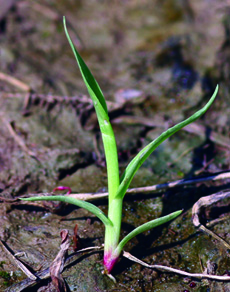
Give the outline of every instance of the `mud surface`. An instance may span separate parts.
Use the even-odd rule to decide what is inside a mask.
[[[62,16],[66,16],[71,36],[101,87],[107,100],[111,119],[117,139],[121,171],[138,151],[168,127],[182,120],[203,106],[212,94],[217,83],[221,86],[218,97],[209,111],[193,127],[181,131],[162,144],[144,164],[133,180],[132,187],[146,186],[186,178],[209,175],[228,170],[230,162],[230,99],[229,76],[230,28],[229,1],[206,0],[180,1],[173,0],[159,1],[47,1],[6,1],[0,1],[1,8],[0,17],[0,121],[0,237],[15,252],[25,252],[26,256],[21,258],[35,273],[48,269],[60,248],[60,230],[67,229],[72,237],[77,223],[81,247],[97,246],[103,244],[104,228],[101,222],[87,211],[67,206],[57,210],[57,205],[35,206],[9,202],[23,195],[50,192],[58,185],[70,186],[74,192],[98,192],[106,189],[106,171],[102,144],[94,112],[63,31]],[[153,194],[141,194],[127,198],[124,203],[122,236],[144,222],[180,209],[184,210],[182,215],[171,223],[142,234],[127,244],[126,250],[149,264],[162,264],[193,272],[204,272],[208,260],[215,264],[217,275],[229,274],[230,252],[217,241],[197,231],[191,223],[191,208],[200,197],[229,188],[230,181],[225,181],[182,187]],[[121,258],[113,272],[117,280],[117,285],[102,274],[102,252],[80,255],[62,273],[70,291],[206,291],[230,291],[229,283],[184,278],[173,274],[154,271]],[[1,246],[0,261],[0,291],[56,291],[49,278],[39,282],[36,286],[27,288],[22,284],[26,277]],[[226,200],[205,211],[203,220],[211,220],[229,215],[229,202]],[[211,228],[229,243],[230,229],[227,218]],[[95,203],[106,213],[108,201],[100,200]]]

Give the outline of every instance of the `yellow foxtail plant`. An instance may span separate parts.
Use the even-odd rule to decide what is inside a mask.
[[[172,135],[187,125],[193,122],[206,112],[213,102],[218,92],[218,85],[214,93],[211,98],[205,106],[190,117],[163,132],[160,136],[151,142],[136,155],[127,166],[121,178],[119,176],[118,156],[115,137],[109,118],[106,102],[102,92],[97,82],[76,49],[67,31],[65,16],[63,19],[65,32],[79,67],[84,82],[92,99],[97,116],[102,137],[104,148],[107,169],[108,187],[108,214],[107,216],[96,206],[88,202],[69,197],[68,195],[48,196],[43,196],[27,198],[22,200],[35,201],[43,200],[52,201],[59,201],[72,204],[85,209],[97,216],[105,224],[104,255],[104,267],[105,273],[110,274],[124,247],[127,242],[137,235],[143,232],[165,223],[175,218],[183,211],[179,210],[163,217],[158,218],[148,222],[136,228],[120,241],[120,235],[122,215],[122,206],[124,197],[129,186],[136,172],[143,163],[156,148],[164,141]]]

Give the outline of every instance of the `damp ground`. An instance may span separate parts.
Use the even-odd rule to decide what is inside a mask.
[[[1,0],[0,27],[0,56],[1,72],[5,74],[0,81],[0,191],[0,237],[15,252],[25,252],[27,257],[20,258],[35,271],[43,270],[49,267],[60,248],[60,230],[67,229],[72,237],[77,223],[81,247],[97,246],[103,244],[104,227],[100,221],[85,210],[66,206],[57,210],[57,205],[34,206],[5,202],[26,195],[50,192],[58,185],[70,186],[74,193],[95,193],[107,190],[106,170],[100,134],[93,109],[63,31],[62,16],[66,16],[70,32],[75,44],[99,83],[107,100],[111,119],[117,139],[121,172],[138,151],[168,127],[184,119],[203,106],[214,91],[216,84],[220,84],[220,92],[212,107],[194,126],[184,129],[162,144],[150,157],[136,175],[130,187],[140,187],[173,181],[178,179],[212,175],[229,169],[230,136],[229,51],[229,15],[226,9],[227,1],[130,1],[44,1],[12,1],[7,5]],[[216,265],[218,275],[228,274],[230,259],[228,250],[215,240],[197,231],[191,223],[191,207],[201,197],[229,188],[230,180],[217,183],[207,183],[165,190],[158,193],[127,196],[124,203],[122,236],[144,222],[180,209],[185,210],[176,220],[138,236],[128,243],[125,249],[135,256],[150,264],[161,264],[193,272],[203,272],[209,260]],[[81,255],[63,271],[63,276],[71,291],[195,291],[230,291],[230,283],[192,279],[148,269],[121,258],[113,271],[117,284],[102,274],[102,252]],[[26,278],[3,249],[0,255],[0,291],[55,291],[49,278],[32,287],[20,286]],[[229,215],[229,202],[226,200],[205,211],[203,220],[211,220]],[[212,230],[228,241],[230,236],[229,224],[227,219],[215,225]],[[107,213],[107,199],[94,202]],[[23,84],[13,82],[9,76],[19,79]]]

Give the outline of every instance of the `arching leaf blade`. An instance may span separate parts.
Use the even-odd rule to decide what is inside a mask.
[[[87,210],[96,216],[103,222],[105,226],[113,226],[112,222],[107,217],[99,208],[92,204],[91,203],[80,200],[67,196],[63,196],[58,195],[60,196],[41,196],[26,198],[21,198],[21,200],[26,201],[58,201],[75,205],[81,208],[83,208]]]
[[[142,164],[157,147],[168,138],[178,131],[199,118],[206,112],[213,102],[218,92],[218,84],[212,96],[206,105],[201,109],[185,120],[168,129],[164,132],[157,138],[140,151],[136,156],[128,165],[123,174],[121,178],[121,182],[116,195],[117,198],[121,197],[125,197],[124,196],[131,182],[133,177]]]
[[[162,217],[158,218],[155,219],[143,224],[132,231],[123,238],[118,245],[117,250],[122,251],[126,243],[139,234],[144,232],[161,225],[169,221],[174,219],[182,213],[182,210],[179,210]]]

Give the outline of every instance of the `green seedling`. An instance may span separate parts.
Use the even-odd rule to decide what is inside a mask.
[[[57,196],[42,196],[23,199],[29,201],[37,201],[41,200],[54,201],[59,201],[72,204],[85,209],[97,216],[105,224],[104,255],[104,267],[105,273],[110,274],[122,251],[126,243],[134,237],[141,233],[172,220],[181,214],[182,210],[177,211],[163,217],[158,218],[148,222],[136,228],[120,241],[120,236],[122,213],[122,206],[124,197],[129,186],[136,172],[153,151],[163,142],[172,135],[187,125],[193,122],[206,112],[213,102],[218,92],[218,85],[213,95],[205,106],[187,119],[168,129],[139,152],[131,161],[126,168],[120,179],[119,174],[118,156],[115,137],[109,118],[106,102],[102,92],[97,82],[76,49],[72,42],[67,30],[65,18],[63,19],[65,32],[77,62],[84,81],[93,102],[97,116],[102,137],[104,148],[106,161],[108,182],[108,213],[107,217],[98,207],[90,203],[72,198],[67,195]]]

